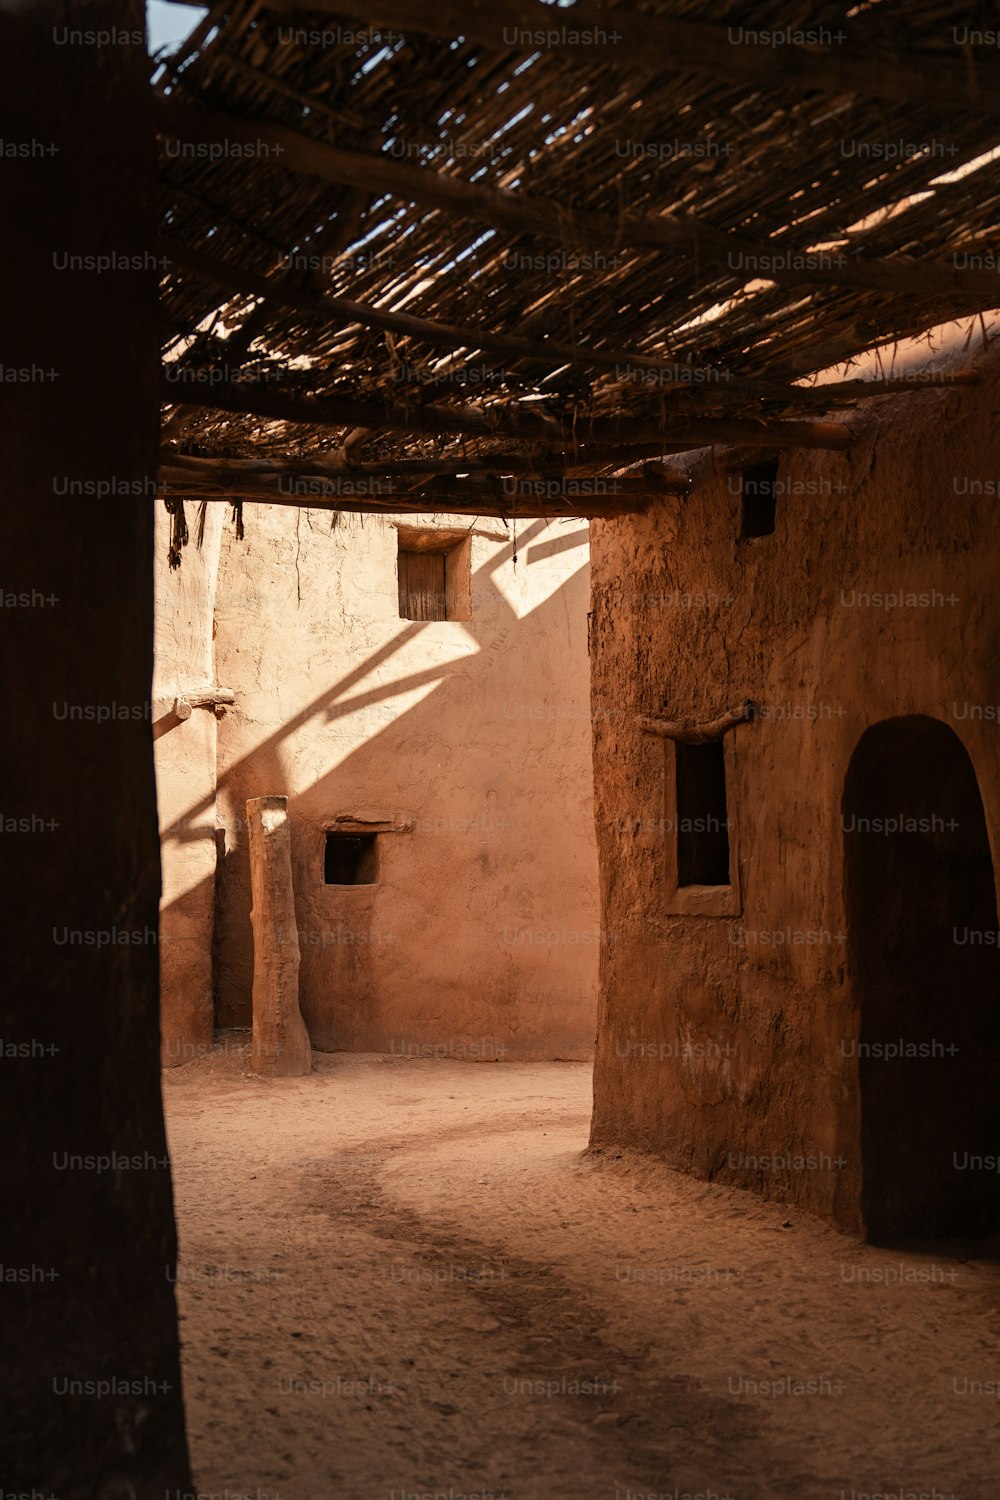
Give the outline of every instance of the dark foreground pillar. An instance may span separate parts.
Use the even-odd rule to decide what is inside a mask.
[[[190,1488],[181,1398],[173,1276],[175,1236],[158,1073],[157,916],[159,873],[149,704],[152,654],[151,497],[157,445],[157,272],[149,254],[155,155],[140,113],[147,72],[141,6],[119,0],[23,0],[0,10],[0,93],[5,101],[0,179],[4,225],[0,243],[5,307],[0,352],[0,484],[2,488],[0,667],[4,689],[0,851],[5,879],[0,1007],[0,1085],[4,1189],[0,1316],[4,1388],[0,1469],[4,1489],[74,1500],[153,1500]]]

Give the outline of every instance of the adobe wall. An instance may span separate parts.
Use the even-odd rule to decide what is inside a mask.
[[[690,496],[655,500],[646,516],[591,524],[596,810],[604,929],[592,1140],[653,1150],[681,1169],[797,1202],[854,1229],[860,1224],[858,1063],[850,1054],[858,1033],[858,1009],[847,970],[841,801],[848,763],[865,728],[888,717],[921,713],[949,723],[967,749],[979,779],[997,869],[1000,781],[997,555],[1000,434],[996,425],[998,361],[990,356],[979,388],[944,393],[925,390],[869,403],[850,418],[855,444],[847,455],[797,451],[780,455],[776,534],[740,542],[738,482],[724,469],[739,453],[692,454]],[[738,850],[743,911],[721,917],[672,914],[665,872],[672,829],[665,826],[665,743],[638,730],[640,713],[707,720],[749,697],[761,707],[757,721],[730,731],[729,811]],[[814,1159],[777,1170],[744,1160],[776,1153]],[[924,596],[899,607],[859,602],[859,593]],[[967,480],[988,481],[986,495],[964,494]]]
[[[439,524],[471,531],[472,618],[416,623],[399,616],[396,528],[387,517],[342,517],[333,528],[329,512],[246,505],[244,542],[226,529],[216,612],[218,679],[236,690],[236,704],[218,725],[218,808],[226,834],[215,935],[220,1024],[250,1024],[252,955],[245,805],[250,796],[288,795],[301,961],[301,1005],[314,1045],[325,1050],[441,1051],[464,1057],[587,1057],[593,1052],[599,943],[586,640],[588,584],[586,523],[518,522],[517,561],[502,522],[453,518]],[[324,829],[339,816],[400,825],[379,835],[377,883],[344,887],[323,883]],[[433,518],[408,517],[407,525],[434,525]]]
[[[213,1032],[213,984],[212,955],[217,854],[215,797],[217,714],[211,707],[195,707],[186,720],[175,712],[176,699],[200,687],[215,686],[213,631],[216,582],[225,506],[208,505],[200,547],[196,544],[198,506],[189,501],[186,510],[191,536],[178,569],[168,565],[171,519],[162,503],[155,504],[154,592],[155,596],[155,663],[153,685],[153,728],[157,798],[161,840],[162,890],[160,920],[161,1018],[161,1057],[165,1066],[179,1065],[211,1049]]]

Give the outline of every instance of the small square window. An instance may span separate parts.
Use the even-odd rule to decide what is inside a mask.
[[[750,465],[741,472],[741,539],[746,540],[774,534],[776,523],[777,481],[778,466],[777,459]]]
[[[376,884],[378,872],[377,835],[369,834],[327,833],[324,854],[324,882],[328,885],[345,886]]]
[[[472,616],[471,583],[471,537],[468,532],[441,528],[421,528],[398,526],[398,586],[399,614],[401,618],[416,621],[470,620]]]

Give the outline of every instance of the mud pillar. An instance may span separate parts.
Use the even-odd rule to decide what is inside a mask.
[[[311,1043],[299,1009],[298,987],[300,962],[291,867],[290,838],[286,796],[270,796],[251,799],[246,803],[251,875],[252,903],[251,917],[254,939],[253,1016],[252,1064],[254,1071],[274,1076],[299,1076],[312,1071]]]

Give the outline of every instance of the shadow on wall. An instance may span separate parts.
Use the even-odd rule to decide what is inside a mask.
[[[434,624],[409,623],[298,713],[219,773],[217,799],[226,835],[216,879],[215,971],[217,1023],[224,1026],[250,1026],[253,965],[249,866],[242,809],[250,796],[289,793],[303,1012],[316,1047],[423,1054],[442,1051],[473,1058],[590,1057],[594,1037],[599,920],[592,806],[589,695],[549,672],[538,651],[551,642],[563,662],[578,629],[581,681],[586,682],[582,639],[589,598],[588,569],[582,566],[550,596],[519,618],[494,577],[514,556],[508,544],[475,570],[476,619],[467,627],[480,649],[371,687],[369,679]],[[335,818],[361,814],[410,825],[409,831],[377,833],[377,878],[371,883],[325,884],[326,831]],[[307,743],[311,764],[342,752],[343,737],[324,741],[325,728],[359,712],[374,715],[376,730],[327,773],[305,784],[298,758]],[[568,549],[572,536],[532,544],[547,527],[537,521],[517,538],[518,568]],[[211,1044],[211,1017],[200,1017],[197,1036],[165,1039],[165,1062],[184,1062]],[[208,899],[205,881],[164,909],[164,926]],[[205,800],[163,833],[164,840],[183,840]],[[423,689],[426,696],[409,708],[398,707],[405,694]]]

